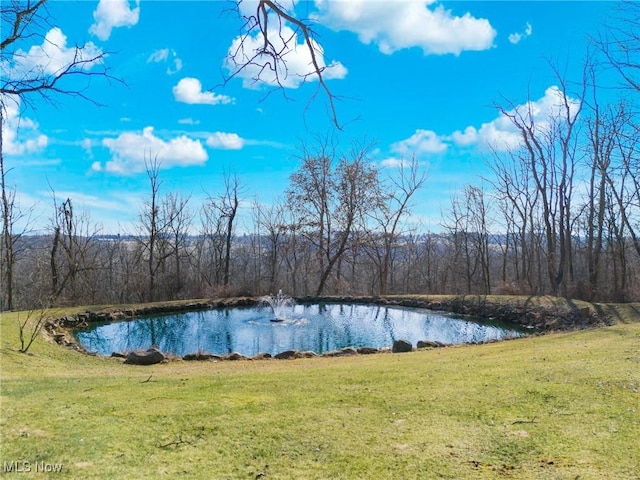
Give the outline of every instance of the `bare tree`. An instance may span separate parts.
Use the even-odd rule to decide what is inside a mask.
[[[162,202],[159,191],[162,183],[160,179],[160,171],[161,161],[156,157],[145,159],[146,174],[149,180],[150,190],[149,197],[145,202],[140,215],[139,234],[137,239],[142,251],[142,257],[146,263],[147,271],[148,285],[146,297],[148,301],[156,300],[157,279],[158,273],[172,252],[166,248],[167,234],[167,229],[170,219],[163,217]]]
[[[145,160],[146,171],[150,188],[149,197],[145,202],[139,218],[137,241],[140,251],[140,260],[146,264],[147,290],[145,297],[148,301],[154,301],[158,298],[160,289],[164,287],[163,298],[174,298],[179,295],[183,285],[182,263],[187,254],[187,238],[193,215],[188,206],[189,198],[170,193],[163,198],[160,194],[160,188],[162,184],[160,177],[161,162],[157,156]],[[170,257],[173,257],[173,272],[168,265]]]
[[[229,285],[230,275],[230,262],[231,256],[232,240],[234,229],[234,224],[240,203],[239,197],[240,189],[240,185],[239,178],[235,175],[231,177],[227,175],[225,178],[225,192],[221,200],[222,214],[226,221],[225,242],[224,274],[223,279],[223,284],[225,287]]]
[[[20,318],[20,314],[18,314],[18,320],[19,338],[21,346],[18,352],[27,353],[44,326],[49,317],[48,311],[44,308],[40,308],[38,309],[31,309],[27,311],[23,321]]]
[[[599,281],[602,269],[601,259],[604,247],[605,223],[605,217],[609,200],[607,179],[612,175],[611,169],[616,143],[616,137],[619,133],[623,124],[628,121],[624,105],[619,103],[618,107],[602,108],[599,104],[594,84],[591,109],[593,114],[586,122],[589,138],[590,156],[588,182],[588,192],[586,228],[586,257],[588,277],[588,287],[587,298],[591,300],[596,299],[599,289]]]
[[[31,218],[31,209],[21,210],[16,201],[16,189],[8,187],[2,151],[2,138],[0,134],[0,190],[2,210],[2,221],[0,251],[0,284],[2,292],[0,296],[0,310],[12,310],[14,306],[14,271],[19,252],[18,246],[21,239],[28,232]],[[3,112],[0,108],[0,119]]]
[[[189,197],[182,197],[179,195],[169,193],[166,198],[162,201],[162,218],[167,220],[167,234],[169,238],[169,247],[170,253],[173,257],[173,270],[172,274],[173,278],[170,288],[170,295],[174,298],[179,298],[185,286],[184,273],[182,267],[183,262],[190,256],[188,249],[188,241],[189,231],[193,218],[193,213],[188,207]]]
[[[333,201],[334,181],[332,177],[333,162],[336,155],[336,146],[334,140],[324,139],[318,139],[316,148],[312,151],[303,145],[302,150],[302,164],[299,170],[290,177],[291,186],[287,193],[287,199],[290,206],[296,213],[308,239],[313,243],[317,260],[318,271],[325,271],[325,255],[327,239],[331,237],[331,227],[330,206]]]
[[[617,13],[601,35],[594,42],[598,48],[605,56],[608,65],[616,70],[628,88],[640,93],[640,3],[630,0],[625,0],[617,3]]]
[[[52,241],[50,253],[51,281],[51,289],[48,303],[60,302],[76,304],[84,298],[89,284],[86,274],[101,267],[97,262],[97,243],[95,239],[100,229],[91,223],[88,211],[75,212],[73,202],[68,198],[59,205],[54,192],[53,196],[54,212],[52,219]]]
[[[618,208],[618,213],[631,238],[636,253],[640,256],[640,160],[637,155],[640,150],[640,129],[631,123],[631,128],[615,132],[615,154],[618,159],[616,179],[613,175],[607,175],[606,180],[610,187],[615,202]]]
[[[638,155],[640,136],[640,129],[637,122],[637,110],[634,112],[634,103],[638,97],[626,95],[616,110],[617,116],[610,119],[613,123],[608,132],[613,137],[615,146],[612,154],[615,159],[605,176],[607,185],[610,189],[611,199],[617,208],[622,227],[629,236],[634,250],[640,256],[640,173],[640,161]],[[604,54],[606,66],[613,68],[619,75],[625,87],[636,93],[640,93],[640,3],[626,0],[616,5],[617,13],[606,27],[603,33],[594,42],[600,52]]]
[[[258,217],[257,221],[262,230],[264,228],[267,245],[267,262],[268,288],[271,293],[277,291],[277,285],[281,264],[283,261],[283,252],[287,239],[287,235],[290,230],[290,223],[287,218],[287,208],[283,201],[280,200],[265,208],[256,208],[255,210]]]
[[[475,218],[475,202],[474,193],[476,188],[468,185],[459,193],[451,196],[451,206],[442,223],[448,234],[451,258],[449,267],[452,273],[451,278],[452,283],[451,287],[458,293],[463,292],[469,294],[477,292],[477,275],[481,262],[482,252],[481,248],[482,238],[480,233],[475,229],[477,222]],[[459,284],[457,280],[464,280],[464,286]]]
[[[209,196],[201,212],[205,240],[208,240],[210,250],[213,254],[213,264],[209,266],[215,268],[215,285],[229,286],[230,281],[232,244],[236,218],[240,204],[240,197],[243,191],[238,176],[225,174],[224,179],[224,193],[217,197]],[[206,271],[205,276],[210,275]]]
[[[355,145],[345,154],[338,154],[332,141],[326,139],[320,141],[314,153],[303,147],[302,167],[291,176],[291,184],[287,194],[289,202],[301,219],[305,234],[312,243],[316,252],[318,277],[316,295],[321,295],[335,267],[340,281],[340,262],[344,254],[349,247],[352,234],[365,223],[365,212],[380,200],[379,180],[376,168],[367,161],[368,148]]]
[[[11,102],[17,106],[30,104],[32,95],[53,102],[57,95],[74,96],[95,102],[86,93],[86,89],[92,77],[101,77],[106,79],[120,81],[111,75],[104,61],[107,54],[91,44],[74,47],[69,61],[60,66],[45,56],[37,59],[29,58],[22,48],[27,41],[46,43],[54,49],[62,47],[55,44],[55,31],[52,26],[46,6],[46,0],[9,0],[0,2],[0,163],[2,214],[2,233],[3,259],[2,284],[5,291],[0,309],[13,308],[13,292],[15,256],[15,242],[23,235],[14,231],[16,221],[22,217],[15,202],[15,191],[10,192],[7,186],[3,139],[8,103]],[[87,82],[69,83],[69,78],[84,78]]]
[[[523,108],[512,105],[508,108],[499,107],[501,114],[510,120],[519,133],[523,144],[521,153],[525,156],[529,173],[537,190],[546,244],[546,263],[551,293],[557,295],[562,289],[562,294],[566,294],[566,285],[572,273],[571,232],[573,218],[571,204],[574,185],[574,178],[577,161],[577,140],[578,136],[577,121],[583,102],[572,100],[567,92],[567,82],[555,73],[561,88],[557,92],[557,110],[539,124],[530,102]],[[580,98],[584,98],[586,86],[585,81]]]
[[[198,270],[200,280],[205,283],[205,288],[210,288],[220,284],[222,280],[222,269],[225,243],[224,240],[224,223],[217,207],[217,203],[214,199],[210,198],[201,206],[200,213],[200,217],[202,226],[197,246],[197,253],[196,257],[197,261],[196,269]]]
[[[387,184],[382,186],[382,190],[379,194],[380,199],[378,205],[367,212],[367,216],[372,219],[374,224],[372,230],[368,229],[370,239],[367,251],[371,253],[371,257],[377,267],[379,280],[379,295],[386,295],[388,291],[388,286],[390,278],[392,253],[396,243],[403,234],[402,227],[402,221],[410,212],[412,196],[422,187],[426,179],[426,173],[421,168],[414,156],[410,162],[401,164],[396,176],[392,176],[387,179]]]
[[[494,150],[490,164],[494,174],[493,178],[490,182],[499,201],[506,225],[507,240],[511,240],[507,246],[512,245],[513,259],[515,266],[514,278],[519,289],[527,288],[529,291],[541,288],[538,283],[535,289],[532,274],[534,266],[535,228],[534,217],[538,206],[539,192],[534,186],[530,176],[527,155],[522,152],[510,152],[505,158],[501,153]],[[507,248],[503,260],[503,283],[507,282],[506,272],[509,261],[509,248]],[[508,238],[511,231],[513,235],[513,239]]]

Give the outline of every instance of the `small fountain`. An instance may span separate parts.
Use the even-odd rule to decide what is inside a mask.
[[[270,319],[271,322],[281,322],[286,319],[284,315],[285,311],[292,306],[293,306],[294,302],[292,298],[284,294],[280,288],[277,295],[268,295],[261,298],[261,302],[268,304],[272,309],[274,314],[274,318]]]

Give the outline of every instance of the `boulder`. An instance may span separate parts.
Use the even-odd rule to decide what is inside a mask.
[[[238,360],[245,360],[248,358],[236,352],[233,352],[223,357],[221,357],[225,360],[237,361]]]
[[[268,359],[272,359],[273,357],[270,353],[266,352],[267,353],[259,353],[252,357],[255,360],[261,360]]]
[[[59,344],[63,344],[64,343],[66,339],[66,335],[63,333],[54,333],[53,336],[55,341]]]
[[[582,317],[587,318],[591,317],[592,313],[590,308],[588,307],[584,307],[579,309],[579,313]]]
[[[392,351],[394,353],[398,353],[411,352],[413,349],[412,345],[409,341],[400,339],[393,342]]]
[[[163,361],[165,357],[157,348],[151,348],[146,350],[138,350],[132,351],[127,354],[126,359],[124,363],[134,365],[150,365],[157,364]]]
[[[125,314],[124,313],[120,311],[115,311],[117,312],[112,312],[108,314],[106,314],[106,321],[112,321],[110,322],[121,320],[125,318]]]
[[[446,345],[442,343],[437,341],[423,340],[417,342],[417,347],[418,349],[427,348],[436,348],[443,347]]]
[[[296,350],[286,350],[275,355],[274,358],[277,359],[291,359],[298,358],[300,353]]]
[[[216,356],[211,354],[201,353],[191,353],[183,356],[183,360],[188,361],[199,361],[214,360],[219,357]]]
[[[328,357],[335,357],[350,356],[357,355],[357,351],[353,348],[349,347],[338,350],[336,350],[325,353],[323,356]]]
[[[361,347],[357,349],[357,353],[360,354],[373,354],[378,353],[379,350],[375,348],[364,346],[366,347]]]
[[[357,355],[357,353],[358,353],[356,349],[349,347],[348,347],[340,350],[341,357],[342,356],[350,356]]]

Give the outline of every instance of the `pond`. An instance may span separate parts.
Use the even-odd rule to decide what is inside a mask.
[[[273,321],[273,311],[268,307],[247,307],[210,310],[140,318],[133,320],[93,325],[87,329],[76,331],[76,338],[87,350],[105,355],[115,352],[125,352],[154,345],[164,352],[182,356],[189,353],[203,352],[220,355],[236,352],[249,357],[262,353],[276,354],[288,350],[311,351],[320,354],[347,347],[390,347],[396,339],[408,340],[415,346],[419,340],[437,341],[446,344],[477,343],[523,336],[525,331],[513,325],[490,323],[437,311],[413,308],[370,305],[336,304],[292,305],[277,323]]]

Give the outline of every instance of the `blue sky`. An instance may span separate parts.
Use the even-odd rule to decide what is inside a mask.
[[[52,211],[51,191],[91,211],[91,221],[101,225],[104,233],[130,232],[149,189],[143,158],[157,154],[162,163],[162,191],[191,195],[194,210],[206,196],[222,194],[224,171],[239,175],[247,207],[254,199],[269,205],[287,189],[289,175],[298,167],[298,145],[334,130],[322,92],[309,104],[319,85],[312,79],[300,84],[295,73],[304,74],[308,61],[302,48],[288,54],[290,70],[282,92],[265,82],[257,84],[240,75],[224,84],[229,50],[241,32],[242,20],[229,10],[230,1],[51,1],[51,24],[46,30],[48,42],[23,43],[21,62],[62,63],[67,49],[82,44],[90,52],[107,52],[106,65],[122,83],[94,78],[85,93],[104,107],[77,98],[57,97],[55,106],[34,98],[32,104],[10,102],[4,128],[4,149],[10,184],[16,186],[22,209],[35,205],[33,229],[45,229]],[[329,88],[339,98],[336,114],[345,127],[334,135],[346,149],[353,140],[374,142],[369,159],[388,175],[404,160],[415,154],[428,173],[428,179],[414,206],[414,220],[423,222],[423,229],[438,230],[441,209],[448,206],[452,194],[489,173],[485,164],[489,144],[506,150],[518,142],[506,121],[500,118],[494,105],[506,99],[518,106],[531,100],[543,115],[552,108],[558,83],[547,62],[552,61],[571,79],[579,80],[590,34],[596,34],[613,9],[614,2],[441,1],[320,0],[283,4],[314,20]],[[5,76],[19,68],[14,62],[1,65]],[[241,11],[249,11],[254,3],[245,1]],[[49,45],[47,61],[40,53]]]

